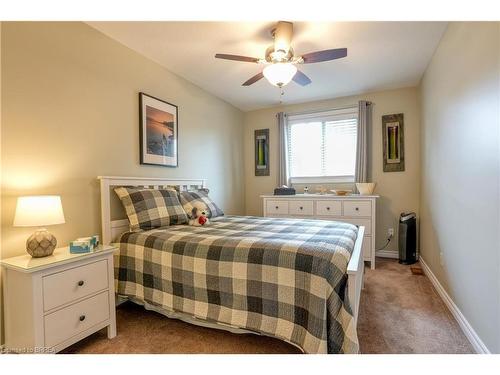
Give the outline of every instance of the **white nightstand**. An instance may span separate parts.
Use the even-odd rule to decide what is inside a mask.
[[[115,298],[114,285],[113,252],[117,249],[112,246],[99,246],[94,252],[85,254],[70,254],[69,248],[59,248],[50,256],[42,258],[32,258],[28,254],[3,260],[1,264],[4,269],[2,273],[3,279],[4,296],[6,349],[17,352],[57,352],[93,333],[107,326],[108,338],[116,337]]]

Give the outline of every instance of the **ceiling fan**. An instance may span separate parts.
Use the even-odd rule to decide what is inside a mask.
[[[272,84],[281,88],[287,84],[292,80],[302,86],[305,86],[311,83],[310,78],[296,68],[298,64],[307,64],[328,61],[342,58],[347,56],[347,48],[341,48],[318,51],[304,54],[300,56],[296,56],[292,47],[291,43],[293,32],[293,22],[278,21],[276,27],[271,30],[271,34],[274,39],[274,44],[267,48],[264,59],[244,56],[225,54],[216,54],[214,58],[254,63],[265,65],[263,71],[250,78],[241,85],[244,86],[249,86],[258,81],[264,77]]]

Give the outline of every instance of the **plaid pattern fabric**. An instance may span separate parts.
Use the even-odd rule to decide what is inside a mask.
[[[115,274],[118,294],[136,298],[170,311],[182,312],[203,320],[216,322],[265,334],[296,344],[307,353],[358,353],[358,343],[352,313],[348,299],[346,270],[357,235],[357,227],[350,224],[330,221],[229,216],[214,219],[209,226],[197,227],[181,225],[144,232],[122,234],[120,241],[120,252],[117,256]]]
[[[213,218],[224,215],[224,212],[212,201],[208,195],[208,189],[199,189],[195,191],[184,191],[179,193],[181,203],[183,207],[189,218],[191,218],[191,212],[194,207],[198,208],[198,210],[207,212],[207,218]]]
[[[175,190],[165,189],[154,189],[136,188],[121,187],[113,189],[121,200],[128,217],[130,225],[130,231],[145,230],[177,224],[184,224],[188,222],[187,216],[178,198],[178,194]]]

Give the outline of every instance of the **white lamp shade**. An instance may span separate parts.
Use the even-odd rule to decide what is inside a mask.
[[[283,86],[289,83],[295,75],[297,71],[297,67],[290,63],[277,63],[270,65],[266,66],[263,71],[263,74],[270,83],[278,87]]]
[[[62,206],[60,196],[26,196],[18,198],[17,203],[14,221],[13,225],[25,227],[53,225],[65,223],[65,220]]]

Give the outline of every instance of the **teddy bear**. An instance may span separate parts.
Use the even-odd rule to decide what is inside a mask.
[[[193,208],[191,212],[191,218],[189,221],[189,225],[198,226],[202,226],[208,224],[209,224],[209,220],[206,215],[207,215],[206,211],[204,210],[200,210],[196,207],[193,207]]]

